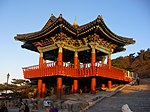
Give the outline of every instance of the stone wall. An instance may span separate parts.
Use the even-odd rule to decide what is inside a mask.
[[[59,111],[60,112],[65,112],[63,111],[68,112],[78,112],[83,109],[88,105],[89,105],[88,102],[82,101],[78,101],[74,100],[76,101],[69,100],[63,101],[64,100],[60,100],[58,101],[52,101],[52,105],[58,109]],[[45,110],[45,107],[43,105],[44,99],[36,99],[32,100],[28,99],[23,99],[23,102],[28,103],[29,108],[31,108],[34,110]],[[2,102],[4,102],[6,105],[8,109],[18,108],[17,105],[17,104],[19,100],[4,100],[4,101],[0,101],[0,106]],[[32,104],[32,107],[31,106]]]

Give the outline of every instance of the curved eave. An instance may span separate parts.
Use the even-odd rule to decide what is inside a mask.
[[[40,31],[26,34],[16,34],[18,35],[14,37],[16,41],[17,40],[22,41],[22,42],[26,42],[30,40],[34,40],[45,36],[51,33],[56,30],[62,30],[64,29],[69,33],[75,36],[77,31],[73,26],[69,23],[60,15],[49,27],[45,28]]]
[[[102,18],[101,17],[101,22],[100,20],[99,26],[101,26],[101,27],[105,33],[109,35],[109,38],[113,40],[118,42],[123,45],[134,44],[135,42],[136,41],[132,39],[134,38],[130,38],[119,36],[114,33],[107,27]]]
[[[92,33],[95,33],[99,31],[103,33],[105,36],[106,37],[110,39],[108,40],[112,40],[112,41],[121,45],[125,45],[123,46],[130,44],[134,44],[135,42],[136,41],[131,38],[128,38],[120,36],[117,35],[110,30],[106,25],[103,20],[101,16],[98,16],[97,19],[89,23],[79,27],[78,30],[78,34],[77,34],[80,38],[83,34],[84,35],[92,31],[94,32]]]
[[[121,47],[118,47],[114,49],[113,53],[122,52],[122,51],[126,51],[126,47],[125,49],[122,45]]]
[[[78,30],[78,35],[81,36],[91,31],[94,31],[94,34],[96,32],[98,25],[98,24],[102,18],[100,15],[96,18],[96,19],[91,22],[88,23],[79,27]]]
[[[65,27],[65,28],[69,29],[72,33],[72,34],[76,35],[77,29],[74,27],[62,17],[60,15],[59,18],[58,18],[61,25],[62,23]]]
[[[70,35],[75,38],[78,38],[83,37],[87,34],[92,33],[96,33],[100,32],[107,40],[107,38],[114,43],[119,45],[120,46],[124,46],[130,44],[134,44],[135,42],[132,38],[128,38],[120,36],[117,35],[110,30],[106,25],[103,20],[101,16],[99,16],[93,21],[81,26],[75,27],[68,22],[63,18],[61,14],[60,15],[58,18],[52,16],[41,31],[25,34],[17,34],[17,36],[15,36],[15,39],[23,42],[26,42],[30,40],[34,40],[43,37],[56,31],[57,32],[64,32],[69,35]],[[53,19],[51,18],[53,17]]]
[[[40,32],[39,30],[38,32],[34,32],[25,34],[18,34],[13,38],[16,40],[24,42],[28,41],[28,40],[36,34]]]
[[[91,22],[81,26],[77,28],[77,30],[78,34],[77,34],[79,37],[87,33],[92,31],[92,30],[96,28],[96,20],[95,20]]]
[[[104,36],[105,34],[105,38],[106,37],[114,43],[118,43],[116,44],[120,46],[125,46],[130,44],[134,44],[135,42],[132,38],[128,38],[119,36],[114,36],[107,32],[101,27],[98,27],[99,31],[103,33]]]
[[[32,44],[24,43],[25,44],[21,45],[21,47],[32,51],[38,52],[37,48]]]
[[[56,21],[57,19],[52,13],[49,19],[45,25],[42,29],[43,30],[49,27],[52,23]]]

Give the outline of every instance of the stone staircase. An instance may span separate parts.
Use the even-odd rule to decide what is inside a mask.
[[[124,87],[121,91],[114,95],[108,98],[103,99],[101,102],[99,102],[92,107],[87,110],[86,112],[121,112],[121,108],[124,104],[128,104],[129,108],[134,112],[150,112],[150,78],[148,79],[143,79],[141,80],[141,84],[139,85],[135,85],[131,86],[129,85]]]

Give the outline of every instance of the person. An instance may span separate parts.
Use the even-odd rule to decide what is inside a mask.
[[[52,101],[46,98],[45,99],[43,103],[44,108],[45,106],[45,111],[48,112],[49,112],[49,109],[52,103]]]
[[[34,103],[33,99],[28,100],[30,101],[28,106],[29,108],[29,112],[32,112],[33,107],[33,103]]]
[[[56,108],[51,108],[49,112],[58,112],[58,109]]]
[[[8,112],[8,110],[4,102],[2,102],[1,105],[0,112]]]
[[[140,83],[140,78],[138,76],[136,79],[137,85],[141,84]]]
[[[82,89],[79,89],[79,93],[82,94],[83,90],[82,92]]]
[[[24,112],[25,109],[25,105],[21,98],[20,98],[18,106],[19,108],[19,112]]]
[[[58,109],[54,107],[53,103],[51,103],[51,106],[49,112],[58,112]]]
[[[25,104],[24,102],[25,108],[24,112],[29,112],[29,108],[27,100],[26,99],[26,103]]]
[[[25,106],[23,102],[22,101],[19,108],[19,112],[24,112],[25,108]]]

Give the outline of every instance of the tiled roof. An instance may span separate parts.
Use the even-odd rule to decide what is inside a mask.
[[[53,14],[52,14],[49,20],[48,21],[42,29],[42,30],[36,32],[24,34],[17,34],[17,36],[15,36],[15,39],[23,42],[27,42],[28,41],[37,39],[42,37],[53,32],[54,31],[58,30],[63,29],[71,35],[76,38],[82,38],[82,36],[90,32],[102,32],[108,39],[121,44],[124,45],[132,44],[136,42],[131,38],[130,38],[119,36],[112,32],[106,25],[103,20],[101,16],[98,16],[95,20],[81,26],[74,27],[76,26],[72,25],[62,17],[61,13],[57,19]]]

